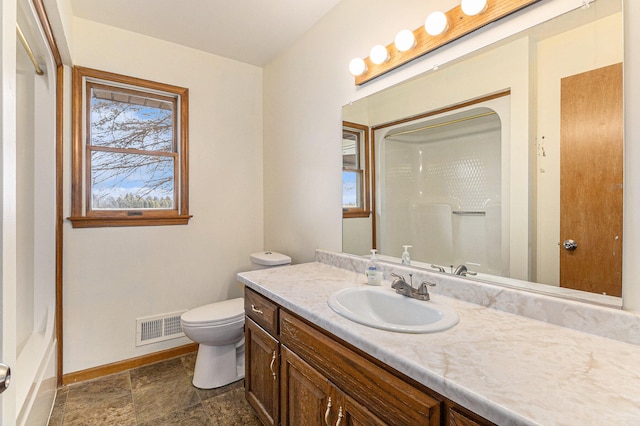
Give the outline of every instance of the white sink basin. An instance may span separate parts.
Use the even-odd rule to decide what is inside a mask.
[[[344,289],[331,295],[328,300],[328,304],[335,312],[352,321],[371,327],[390,331],[406,333],[429,333],[442,331],[450,328],[458,323],[459,318],[455,310],[448,306],[432,301],[421,301],[397,294],[392,288],[363,286]]]

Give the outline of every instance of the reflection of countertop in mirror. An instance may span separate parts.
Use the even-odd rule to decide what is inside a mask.
[[[464,277],[468,279],[482,281],[491,284],[496,284],[511,288],[533,292],[546,295],[558,297],[581,302],[586,302],[617,309],[622,307],[622,298],[602,294],[592,293],[552,285],[533,282],[483,273],[476,273],[476,275]],[[401,264],[401,258],[377,254],[379,260],[397,264]],[[430,264],[418,261],[411,261],[411,266],[429,271],[434,271]],[[368,260],[370,255],[360,256]]]
[[[333,312],[326,303],[329,295],[343,288],[365,285],[364,274],[321,263],[311,263],[242,273],[238,275],[240,281],[279,304],[428,387],[498,424],[638,424],[640,417],[640,346],[590,334],[435,294],[432,299],[455,308],[461,318],[459,324],[447,331],[431,334],[402,334],[370,328],[350,321]]]

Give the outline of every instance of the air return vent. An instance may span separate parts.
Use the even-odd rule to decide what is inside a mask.
[[[136,319],[136,346],[144,345],[172,339],[184,336],[181,326],[180,317],[185,311],[171,313]]]

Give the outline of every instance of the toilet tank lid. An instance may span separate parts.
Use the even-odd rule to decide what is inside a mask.
[[[270,266],[283,265],[292,263],[290,257],[280,253],[268,251],[254,253],[250,255],[251,262],[259,265]]]

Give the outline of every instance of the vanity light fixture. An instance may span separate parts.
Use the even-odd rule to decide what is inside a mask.
[[[447,16],[443,12],[439,11],[435,11],[428,15],[426,19],[424,27],[427,33],[432,36],[437,36],[442,34],[446,32],[449,26]]]
[[[366,72],[367,71],[367,67],[364,60],[361,58],[355,58],[353,59],[352,59],[349,65],[349,72],[355,77],[360,76]]]
[[[386,47],[382,45],[376,45],[371,49],[370,54],[370,59],[373,63],[378,65],[388,61],[390,57],[388,51]]]
[[[487,0],[461,0],[461,9],[464,14],[468,16],[475,16],[480,14],[484,12],[487,8]]]
[[[415,47],[416,43],[416,39],[412,31],[408,30],[409,29],[404,29],[399,32],[396,36],[394,42],[395,48],[400,52],[405,52]]]
[[[371,56],[363,59],[357,58],[351,61],[348,68],[355,79],[355,85],[361,85],[379,76],[426,54],[448,43],[466,35],[484,26],[522,9],[541,0],[461,0],[461,4],[445,12],[434,12],[427,17],[424,26],[411,31],[407,30],[400,31],[396,36],[394,42],[386,46],[376,46],[371,52]],[[581,0],[586,4],[593,0]]]

